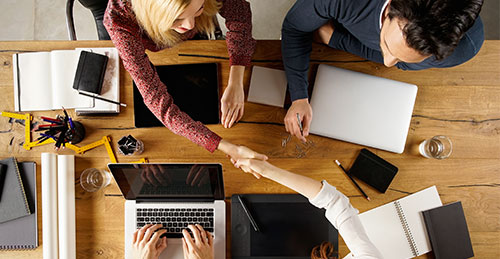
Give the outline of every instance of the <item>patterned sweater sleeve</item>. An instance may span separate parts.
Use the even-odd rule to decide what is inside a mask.
[[[197,144],[212,152],[218,147],[221,137],[211,131],[200,122],[194,120],[185,113],[180,110],[173,102],[173,98],[167,91],[166,85],[161,82],[157,73],[151,66],[148,58],[145,52],[145,47],[142,38],[142,31],[135,18],[131,9],[125,1],[117,0],[110,0],[104,18],[104,24],[112,40],[116,47],[123,62],[125,68],[130,74],[143,98],[146,105],[159,120],[170,130],[174,133],[185,137]]]
[[[251,61],[252,56],[255,50],[256,42],[252,36],[252,18],[250,4],[244,0],[222,0],[222,6],[218,13],[225,19],[225,23],[228,30],[226,34],[226,40],[230,61],[230,65],[236,65],[249,66]]]

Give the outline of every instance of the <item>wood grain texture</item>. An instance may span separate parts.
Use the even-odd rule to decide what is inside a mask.
[[[282,148],[282,139],[288,137],[283,126],[284,109],[250,103],[246,103],[243,121],[229,130],[219,125],[208,125],[209,128],[231,142],[244,145],[269,156],[271,162],[282,168],[320,180],[326,179],[349,197],[354,207],[363,212],[433,185],[437,186],[443,204],[462,200],[476,258],[500,258],[500,112],[500,41],[486,41],[478,55],[469,62],[454,68],[419,71],[402,71],[363,60],[356,56],[319,45],[313,47],[310,77],[312,83],[318,64],[323,63],[418,85],[419,89],[405,151],[399,154],[369,149],[400,168],[387,193],[381,194],[360,181],[360,184],[373,201],[367,202],[333,162],[336,158],[349,168],[362,146],[317,136],[310,136],[311,143],[306,145],[294,139]],[[80,146],[91,143],[108,134],[116,151],[116,140],[127,134],[132,134],[145,143],[145,152],[139,157],[127,157],[116,154],[119,162],[130,162],[146,156],[151,162],[217,162],[223,165],[228,217],[227,229],[230,230],[230,195],[238,193],[292,193],[291,190],[265,179],[257,180],[233,167],[222,152],[217,151],[212,154],[164,128],[134,129],[132,79],[121,66],[121,100],[129,105],[117,116],[91,117],[74,117],[85,125],[88,134]],[[124,222],[123,211],[124,200],[115,182],[104,190],[96,193],[87,193],[79,186],[78,174],[87,167],[105,168],[109,160],[105,148],[101,146],[76,157],[76,177],[75,181],[76,199],[77,258],[122,258],[124,249],[123,226]],[[29,51],[45,51],[57,49],[73,49],[79,47],[111,47],[112,42],[84,41],[54,41],[50,42],[0,42],[0,111],[13,111],[12,53]],[[221,88],[226,88],[229,68],[227,49],[224,41],[188,41],[174,48],[154,53],[148,52],[151,61],[157,65],[216,62],[220,65]],[[0,117],[0,159],[15,155],[19,161],[36,161],[40,173],[40,153],[53,151],[51,146],[37,147],[28,152],[21,147],[24,139],[22,122]],[[447,135],[453,140],[454,148],[452,156],[442,161],[422,158],[415,149],[423,139],[439,134]],[[251,64],[282,69],[280,41],[259,41]],[[39,205],[39,228],[40,248],[30,251],[0,251],[0,258],[41,258],[43,246],[41,219],[42,211]],[[40,115],[56,115],[57,111],[33,112],[35,122]],[[252,70],[247,69],[244,81],[247,92]],[[342,256],[349,252],[342,241],[339,250]],[[41,185],[38,181],[38,204],[41,204]],[[228,230],[228,259],[230,257],[230,234]],[[73,154],[72,150],[62,150],[62,154]],[[433,258],[432,253],[419,258]]]

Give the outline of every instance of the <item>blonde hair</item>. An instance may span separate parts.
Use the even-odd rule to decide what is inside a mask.
[[[181,34],[176,32],[172,27],[175,21],[184,11],[191,2],[191,0],[130,0],[134,13],[139,24],[147,33],[157,46],[162,47],[170,47],[181,41]],[[214,34],[215,26],[214,22],[215,16],[221,7],[221,3],[216,0],[205,0],[203,11],[201,15],[195,18],[195,25],[194,30],[201,33],[206,33],[209,39],[214,38]]]
[[[322,242],[321,245],[318,245],[313,248],[311,252],[311,259],[325,259],[338,258],[331,255],[335,252],[334,250],[334,246],[332,243],[328,242]]]

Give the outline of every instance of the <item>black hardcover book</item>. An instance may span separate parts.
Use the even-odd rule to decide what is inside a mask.
[[[474,255],[468,229],[463,209],[460,201],[449,204],[422,212],[433,251],[436,259],[446,259],[450,258],[457,259],[463,259],[473,257]]]
[[[398,168],[366,149],[362,149],[349,171],[349,174],[363,181],[374,188],[383,193],[385,192],[394,178],[398,170]]]
[[[76,72],[74,81],[73,88],[79,91],[83,91],[99,95],[101,92],[105,74],[106,70],[107,63],[109,58],[105,55],[103,55],[86,51],[82,51],[79,60]]]

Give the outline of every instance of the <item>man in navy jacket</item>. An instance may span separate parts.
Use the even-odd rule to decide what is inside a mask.
[[[308,82],[307,78],[313,35],[321,42],[330,46],[388,66],[395,66],[403,70],[419,70],[429,68],[452,67],[463,63],[475,56],[481,47],[484,40],[483,25],[479,15],[483,0],[298,0],[285,17],[282,29],[282,55],[292,103],[285,118],[286,130],[304,142],[309,133],[309,127],[312,120],[312,110],[308,100]],[[297,121],[297,113],[303,124],[303,134]]]

